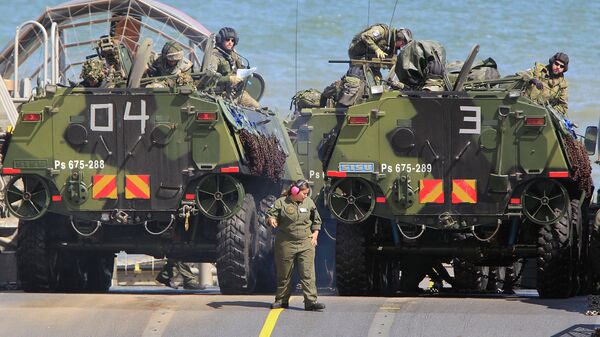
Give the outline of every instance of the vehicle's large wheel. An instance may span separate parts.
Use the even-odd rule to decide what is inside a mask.
[[[336,282],[339,295],[346,296],[367,295],[371,287],[371,276],[367,266],[368,258],[365,244],[366,242],[364,231],[364,225],[358,224],[348,224],[338,222],[336,240]]]
[[[274,260],[274,237],[272,227],[267,224],[267,212],[272,206],[277,198],[273,195],[269,194],[261,199],[257,204],[257,219],[256,226],[254,230],[254,249],[256,252],[255,259],[253,263],[257,275],[261,275],[257,279],[255,292],[268,293],[272,293],[276,287],[276,276]]]
[[[540,228],[537,245],[537,289],[540,297],[547,298],[565,298],[570,296],[573,284],[572,283],[571,250],[569,242],[571,211],[570,209],[552,223],[545,225]]]
[[[585,292],[586,279],[586,275],[584,263],[586,252],[583,251],[583,247],[579,245],[580,234],[581,235],[585,234],[579,232],[582,228],[582,214],[581,203],[577,200],[572,200],[570,204],[571,208],[570,223],[570,230],[572,236],[570,250],[570,260],[572,283],[571,292],[570,296],[576,296],[581,292]]]
[[[237,294],[250,293],[254,291],[256,283],[256,275],[252,263],[255,260],[256,254],[253,243],[253,236],[250,229],[258,221],[255,202],[252,194],[245,194],[242,206],[231,218],[219,221],[218,225],[217,242],[217,263],[216,261],[217,272],[221,293],[226,294]]]
[[[588,276],[589,288],[590,293],[595,294],[600,294],[600,259],[594,257],[600,256],[600,210],[596,213],[595,220],[595,224],[591,230],[588,254],[589,258],[588,260],[589,268]]]
[[[86,275],[86,280],[85,291],[101,293],[108,291],[111,286],[114,266],[114,254],[93,254],[83,259],[83,268]]]
[[[488,267],[478,266],[464,259],[455,258],[452,262],[454,271],[454,289],[460,291],[468,291],[481,292],[487,289],[489,269]]]
[[[18,276],[23,290],[27,292],[41,292],[54,290],[57,284],[57,269],[58,251],[47,247],[46,229],[44,218],[39,219],[30,221],[22,220],[19,221],[19,231],[17,241],[17,250],[16,252]]]

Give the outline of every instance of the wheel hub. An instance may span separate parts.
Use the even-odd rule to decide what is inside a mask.
[[[32,193],[26,192],[23,195],[23,200],[27,201],[31,200],[32,195],[30,194]]]
[[[214,197],[215,200],[222,200],[223,196],[222,192],[218,191],[219,192],[215,192]]]
[[[348,199],[347,198],[349,204],[354,204],[356,202],[356,198],[353,196],[349,196]]]

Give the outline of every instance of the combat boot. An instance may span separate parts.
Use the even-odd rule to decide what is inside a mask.
[[[271,309],[277,309],[282,308],[286,309],[289,308],[289,302],[285,302],[280,300],[278,300],[271,304]]]
[[[184,289],[189,290],[204,290],[206,287],[197,282],[190,282],[188,283],[184,283]]]
[[[160,274],[156,277],[156,281],[166,286],[174,289],[178,289],[178,285],[174,283],[171,279],[166,278]]]
[[[326,308],[325,304],[317,302],[313,302],[315,303],[305,303],[305,310],[308,311],[320,311]]]

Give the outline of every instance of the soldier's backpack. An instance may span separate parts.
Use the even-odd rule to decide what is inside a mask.
[[[311,88],[311,89],[302,90],[297,92],[292,98],[290,106],[290,110],[294,107],[296,112],[298,112],[305,108],[316,108],[321,106],[321,93],[319,90]]]

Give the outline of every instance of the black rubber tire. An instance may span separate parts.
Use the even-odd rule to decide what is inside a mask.
[[[589,273],[588,271],[589,292],[593,294],[600,294],[600,258],[593,258],[600,256],[600,209],[596,214],[595,219],[595,223],[591,230],[588,254],[589,258]]]
[[[253,230],[254,236],[254,242],[256,254],[253,264],[257,275],[261,275],[257,279],[255,292],[266,293],[271,293],[275,291],[276,287],[276,274],[274,260],[274,239],[273,230],[271,226],[267,224],[267,212],[272,206],[277,198],[273,195],[269,194],[261,199],[257,204],[257,220],[255,229]]]
[[[541,298],[566,298],[570,296],[572,290],[573,284],[571,261],[571,249],[569,244],[569,240],[571,215],[570,209],[554,223],[542,226],[539,231],[537,246],[537,290]]]
[[[586,292],[586,276],[584,262],[585,255],[582,249],[580,249],[579,242],[579,236],[577,228],[582,228],[582,210],[579,200],[572,200],[570,204],[571,208],[570,223],[570,229],[572,237],[570,249],[570,260],[572,283],[570,296],[576,296],[582,292]]]
[[[252,265],[255,256],[255,252],[253,248],[253,239],[250,229],[258,220],[255,201],[251,194],[245,194],[243,204],[240,210],[232,217],[218,222],[218,230],[216,238],[217,244],[217,259],[216,263],[217,273],[220,289],[222,294],[245,294],[254,292],[256,284],[256,275]]]
[[[38,219],[29,221],[19,220],[19,229],[16,254],[17,262],[17,270],[21,288],[26,292],[47,292],[55,290],[57,283],[57,267],[58,254],[55,250],[47,248],[45,217]]]
[[[454,282],[453,288],[458,291],[471,292],[482,292],[487,289],[489,269],[487,267],[477,266],[471,262],[463,259],[455,258],[452,262],[454,273]]]
[[[94,255],[96,254],[85,257],[83,267],[86,277],[85,291],[95,293],[107,293],[112,284],[112,279],[114,267],[114,254]]]
[[[344,296],[365,296],[370,292],[371,284],[371,280],[367,266],[368,258],[365,244],[366,242],[363,228],[365,224],[349,224],[338,222],[336,240],[336,282],[339,295]]]

